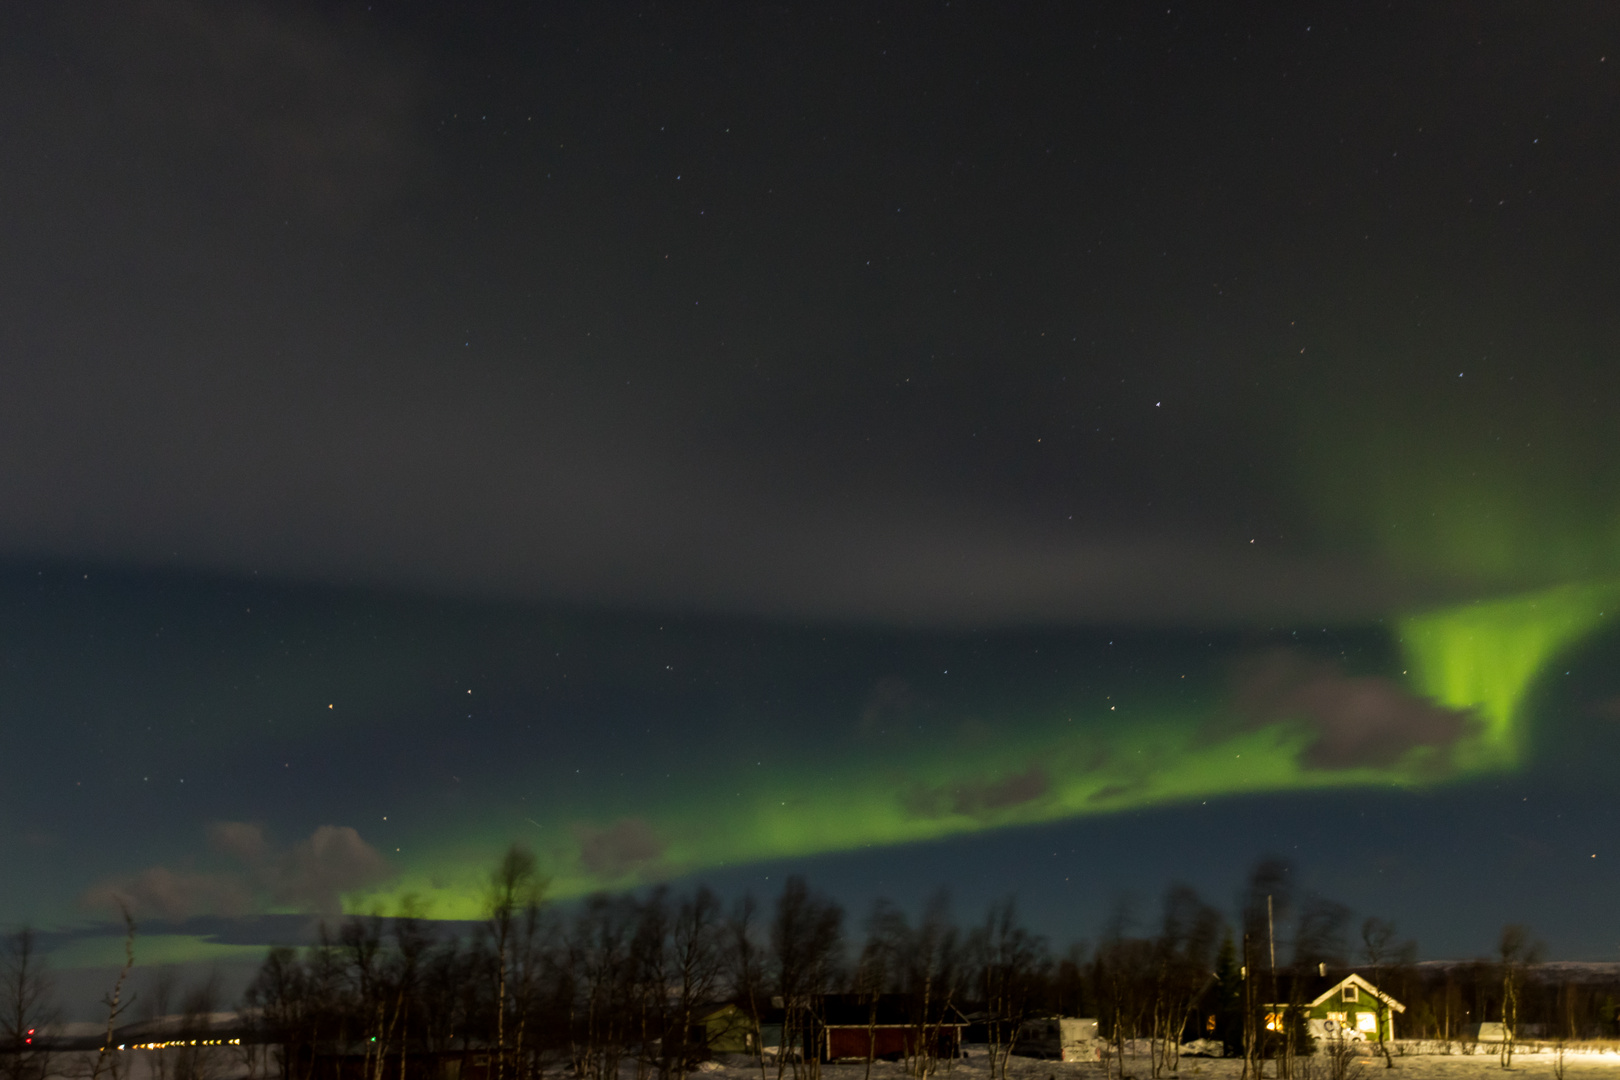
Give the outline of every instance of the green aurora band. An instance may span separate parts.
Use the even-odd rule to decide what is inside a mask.
[[[566,896],[729,864],[929,840],[990,829],[1233,795],[1365,786],[1418,788],[1523,767],[1529,747],[1530,704],[1537,681],[1620,608],[1620,514],[1605,494],[1620,486],[1620,458],[1612,452],[1605,396],[1568,393],[1569,387],[1518,382],[1507,359],[1494,369],[1477,357],[1500,350],[1468,347],[1467,379],[1427,379],[1428,361],[1470,335],[1461,323],[1401,351],[1347,333],[1337,363],[1321,361],[1274,403],[1273,420],[1293,418],[1289,478],[1321,550],[1336,550],[1477,600],[1395,613],[1384,622],[1400,666],[1387,672],[1415,695],[1474,718],[1470,733],[1443,751],[1421,746],[1381,767],[1318,768],[1304,762],[1311,733],[1286,717],[1261,726],[1234,724],[1221,700],[1199,702],[1152,688],[1112,703],[996,717],[994,738],[958,740],[818,770],[781,764],[680,800],[636,798],[549,820],[525,837],[550,864],[554,895]],[[514,832],[509,815],[489,815],[481,835],[501,840],[469,848],[464,836],[431,839],[388,891],[349,898],[355,909],[387,908],[413,893],[444,915],[475,915],[481,876]],[[582,860],[584,842],[614,828],[643,830],[662,847],[657,860],[631,869]],[[1045,785],[1031,798],[1016,798],[1020,782],[1033,789],[1036,768]]]
[[[1518,766],[1525,750],[1526,700],[1539,674],[1597,627],[1620,601],[1620,582],[1568,586],[1410,615],[1395,623],[1409,690],[1477,718],[1472,732],[1445,752],[1419,746],[1386,767],[1312,768],[1300,761],[1310,732],[1288,721],[1241,729],[1223,721],[1222,709],[1175,699],[1095,707],[1058,716],[1024,718],[991,735],[981,733],[825,771],[788,766],[764,767],[745,780],[717,779],[706,793],[682,800],[618,799],[610,807],[529,823],[517,838],[537,849],[551,872],[550,895],[562,898],[725,865],[932,840],[970,832],[1233,795],[1374,785],[1412,788]],[[352,911],[392,911],[409,898],[440,918],[476,918],[481,910],[481,882],[501,847],[514,838],[511,822],[490,816],[481,835],[501,838],[488,844],[467,844],[465,832],[428,839],[388,888],[346,898]],[[585,850],[603,843],[640,849],[640,860],[590,859]]]

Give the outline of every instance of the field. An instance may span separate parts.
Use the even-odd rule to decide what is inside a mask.
[[[1352,1062],[1348,1080],[1378,1080],[1385,1073],[1403,1080],[1481,1080],[1506,1073],[1558,1080],[1559,1055],[1551,1046],[1529,1044],[1515,1051],[1511,1068],[1504,1071],[1495,1052],[1466,1053],[1455,1043],[1452,1052],[1394,1054],[1393,1069],[1386,1069],[1382,1058],[1363,1056]],[[1563,1056],[1564,1080],[1620,1080],[1620,1044],[1606,1043],[1568,1047]],[[1009,1080],[1101,1080],[1106,1075],[1102,1063],[1066,1063],[1014,1055],[1007,1069]],[[1165,1073],[1162,1080],[1241,1080],[1243,1060],[1200,1057],[1182,1057],[1178,1073]],[[941,1063],[935,1080],[989,1080],[988,1058],[981,1047],[969,1046],[966,1059]],[[719,1066],[712,1062],[705,1070],[706,1080],[761,1080],[759,1067],[738,1062]],[[1140,1056],[1126,1055],[1120,1070],[1110,1061],[1106,1076],[1152,1080],[1151,1064],[1145,1052]],[[823,1065],[822,1080],[866,1080],[865,1062]],[[1304,1059],[1296,1080],[1330,1080],[1326,1056]],[[909,1080],[909,1074],[900,1063],[879,1062],[872,1065],[871,1080]],[[1274,1080],[1276,1062],[1265,1062],[1264,1080]],[[776,1069],[770,1066],[764,1080],[776,1080]]]
[[[1574,1044],[1565,1050],[1561,1075],[1557,1050],[1544,1044],[1525,1044],[1515,1052],[1511,1069],[1503,1070],[1494,1051],[1466,1052],[1462,1044],[1454,1044],[1449,1054],[1436,1044],[1403,1046],[1409,1052],[1393,1056],[1393,1069],[1386,1069],[1382,1058],[1365,1055],[1356,1057],[1345,1080],[1446,1080],[1486,1080],[1508,1074],[1556,1080],[1620,1080],[1620,1042]],[[1009,1062],[1007,1080],[1150,1080],[1154,1079],[1144,1043],[1141,1055],[1125,1055],[1122,1070],[1116,1062],[1063,1062],[1015,1055]],[[206,1080],[274,1080],[279,1074],[261,1048],[251,1069],[235,1049],[222,1047],[202,1071]],[[1242,1080],[1243,1060],[1190,1056],[1181,1058],[1178,1072],[1165,1072],[1159,1080]],[[691,1080],[778,1080],[776,1064],[768,1060],[764,1073],[752,1058],[728,1055],[721,1061],[705,1062]],[[985,1048],[970,1045],[964,1058],[940,1062],[932,1080],[991,1080]],[[118,1080],[160,1080],[155,1054],[132,1050],[120,1055]],[[868,1080],[868,1067],[863,1061],[821,1065],[820,1080]],[[68,1053],[56,1059],[56,1076],[89,1077],[94,1054]],[[1333,1080],[1325,1054],[1302,1060],[1294,1080]],[[903,1063],[880,1061],[870,1067],[870,1080],[915,1080]],[[573,1080],[571,1074],[554,1066],[534,1080]],[[620,1070],[620,1080],[638,1080],[635,1064],[627,1060]],[[1266,1061],[1262,1080],[1277,1080],[1276,1063]],[[781,1080],[793,1080],[792,1068],[786,1069]]]

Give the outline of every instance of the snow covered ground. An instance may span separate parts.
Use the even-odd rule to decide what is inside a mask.
[[[1453,1044],[1452,1052],[1395,1054],[1392,1070],[1386,1070],[1383,1059],[1364,1055],[1353,1062],[1350,1080],[1379,1080],[1386,1075],[1399,1080],[1484,1080],[1504,1074],[1496,1054],[1481,1047],[1473,1054],[1463,1052],[1461,1044]],[[1566,1050],[1563,1060],[1565,1080],[1620,1080],[1620,1044],[1587,1044]],[[1097,1063],[1066,1063],[1014,1055],[1008,1066],[1009,1080],[1104,1080],[1104,1065]],[[1243,1069],[1242,1059],[1183,1057],[1177,1073],[1166,1073],[1163,1080],[1240,1080]],[[1549,1046],[1532,1044],[1516,1049],[1509,1073],[1558,1080],[1558,1054]],[[941,1063],[934,1080],[989,1080],[989,1061],[982,1047],[969,1046],[967,1058]],[[1122,1075],[1133,1080],[1153,1080],[1145,1045],[1141,1056],[1125,1056],[1122,1070],[1110,1061],[1106,1076],[1113,1078]],[[730,1064],[715,1068],[713,1062],[701,1080],[761,1080],[759,1067]],[[866,1080],[866,1063],[823,1065],[822,1080]],[[1306,1060],[1297,1080],[1329,1080],[1328,1062],[1324,1054]],[[872,1065],[872,1080],[910,1080],[903,1064],[879,1062]],[[1264,1080],[1273,1080],[1277,1062],[1265,1062]],[[770,1067],[764,1080],[776,1080],[776,1068]],[[1438,1044],[1421,1049],[1442,1049]]]
[[[1371,1044],[1363,1046],[1347,1080],[1487,1080],[1504,1075],[1495,1051],[1480,1045],[1473,1054],[1455,1042],[1447,1054],[1441,1044],[1408,1044],[1400,1047],[1408,1052],[1394,1054],[1393,1070],[1387,1070]],[[1126,1054],[1122,1069],[1114,1062],[1064,1062],[1014,1055],[1008,1064],[1008,1080],[1137,1080],[1154,1080],[1145,1042],[1137,1055]],[[1570,1046],[1564,1054],[1562,1080],[1620,1080],[1620,1042]],[[1166,1072],[1159,1080],[1242,1080],[1243,1060],[1187,1056],[1180,1060],[1178,1073]],[[764,1074],[751,1058],[729,1055],[725,1061],[707,1062],[691,1080],[778,1080],[775,1062],[768,1062]],[[1510,1073],[1519,1077],[1559,1080],[1557,1050],[1546,1044],[1523,1044],[1515,1052]],[[932,1080],[990,1080],[989,1061],[985,1047],[968,1045],[966,1058],[941,1062]],[[211,1080],[240,1080],[250,1075],[238,1048],[224,1048],[207,1072]],[[128,1052],[120,1062],[120,1080],[158,1080],[154,1053]],[[867,1066],[862,1062],[822,1065],[821,1080],[867,1080]],[[56,1060],[61,1076],[89,1076],[92,1054],[66,1054]],[[1325,1054],[1304,1059],[1295,1080],[1331,1080]],[[902,1063],[880,1061],[871,1065],[871,1080],[915,1080]],[[260,1080],[278,1075],[262,1049],[251,1075]],[[627,1061],[621,1071],[621,1080],[636,1080],[635,1065]],[[566,1072],[549,1068],[542,1080],[569,1080]],[[1276,1080],[1276,1062],[1266,1062],[1262,1080]],[[782,1080],[794,1078],[789,1066]]]

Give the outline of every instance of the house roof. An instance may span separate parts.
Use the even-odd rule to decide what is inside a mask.
[[[1279,974],[1276,979],[1277,997],[1281,1000],[1270,1004],[1274,1006],[1298,1002],[1312,1009],[1336,997],[1345,985],[1354,985],[1361,991],[1372,995],[1393,1011],[1404,1012],[1406,1007],[1354,971],[1342,977],[1315,975],[1296,976]]]
[[[756,1015],[741,1001],[721,1001],[701,1004],[694,1009],[693,1018],[699,1022],[709,1022],[729,1015],[734,1019],[738,1018],[747,1019]],[[784,1010],[765,1001],[757,1006],[757,1018],[762,1025],[781,1024]]]
[[[865,995],[854,994],[825,995],[820,1002],[820,1022],[827,1027],[913,1027],[922,1022],[916,1001],[911,996],[896,994]],[[937,1013],[927,1018],[927,1026],[959,1027],[968,1025],[967,1018],[953,1006],[946,1006],[943,1017]]]

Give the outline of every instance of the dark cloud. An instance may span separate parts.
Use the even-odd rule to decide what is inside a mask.
[[[706,460],[683,449],[678,432],[656,416],[638,422],[515,394],[506,402],[485,400],[466,385],[426,399],[428,379],[404,383],[386,406],[356,393],[346,377],[311,373],[306,389],[291,394],[297,371],[240,382],[220,371],[176,371],[119,388],[127,397],[70,398],[30,376],[11,378],[0,449],[16,467],[0,473],[0,495],[11,510],[0,530],[2,548],[152,565],[182,563],[229,571],[495,597],[669,607],[787,617],[959,626],[1086,621],[1241,624],[1272,618],[1367,615],[1410,595],[1404,586],[1353,564],[1298,556],[1242,553],[1215,538],[1081,535],[968,501],[956,507],[906,505],[904,497],[832,500],[759,482],[744,463]],[[185,380],[186,397],[160,407],[154,399]],[[103,380],[93,365],[80,370],[85,380]]]
[[[940,817],[948,815],[984,816],[1032,802],[1044,796],[1050,790],[1050,778],[1045,769],[1032,764],[1028,769],[983,782],[953,783],[930,788],[919,788],[907,794],[905,801],[908,811],[919,817]]]
[[[263,865],[267,854],[267,842],[262,828],[256,824],[241,822],[217,822],[209,827],[209,838],[212,846],[217,850],[232,856],[244,864],[251,866]]]
[[[254,911],[258,903],[250,876],[240,873],[216,873],[177,871],[155,865],[132,877],[100,883],[87,891],[82,900],[83,906],[102,911],[116,911],[120,902],[126,903],[137,918],[157,918],[174,923],[198,915],[242,916]]]
[[[208,829],[213,848],[240,865],[235,869],[216,871],[173,870],[157,865],[130,877],[108,880],[94,886],[82,896],[83,905],[100,910],[114,909],[122,899],[135,914],[174,922],[202,915],[243,916],[276,905],[325,916],[342,914],[342,894],[385,881],[393,873],[386,859],[350,827],[322,825],[307,839],[288,849],[277,849],[256,824],[220,821]]]
[[[270,891],[278,901],[326,914],[341,913],[341,897],[344,893],[383,882],[391,875],[390,865],[382,854],[365,842],[353,827],[322,825],[310,837],[270,864],[265,876]]]
[[[1051,785],[1048,775],[1040,766],[1032,766],[1024,772],[1007,776],[997,781],[974,788],[964,789],[958,793],[954,807],[959,813],[971,813],[1004,809],[1033,801],[1046,793]]]
[[[1420,746],[1442,753],[1475,729],[1479,721],[1470,713],[1444,708],[1414,694],[1393,680],[1376,676],[1347,676],[1334,665],[1285,650],[1276,650],[1244,662],[1236,674],[1231,707],[1245,726],[1256,727],[1282,722],[1301,724],[1312,736],[1299,757],[1304,765],[1324,769],[1389,766]]]
[[[581,863],[591,872],[605,878],[617,878],[636,870],[645,871],[662,859],[667,847],[646,821],[640,818],[624,818],[603,829],[581,824],[574,828],[579,842]]]
[[[300,5],[210,0],[146,0],[136,3],[98,3],[75,15],[98,29],[77,39],[85,62],[81,74],[100,95],[101,118],[117,117],[125,138],[113,137],[122,150],[165,159],[184,170],[179,182],[230,182],[238,199],[245,195],[317,214],[334,227],[353,228],[408,177],[419,160],[412,124],[417,81],[399,41],[391,42],[392,54],[380,47],[376,27]]]
[[[804,618],[972,626],[1105,620],[1152,624],[1361,617],[1444,586],[1316,549],[1286,468],[1294,402],[1258,357],[1296,353],[1290,320],[1257,299],[1215,302],[1202,262],[1178,284],[1160,279],[1160,239],[1093,244],[1118,221],[1163,219],[1135,184],[1042,169],[961,164],[1022,161],[1023,145],[1113,145],[1115,135],[1055,104],[1065,93],[1004,105],[1044,134],[1013,138],[941,70],[933,94],[876,82],[852,104],[843,81],[756,65],[760,56],[802,57],[799,34],[765,22],[578,14],[478,25],[320,5],[149,0],[36,19],[6,39],[42,42],[6,70],[8,139],[35,148],[0,176],[0,323],[13,364],[0,369],[0,554],[163,565],[515,599],[674,607]],[[963,49],[997,54],[984,32],[1032,52],[1029,85],[1068,86],[1072,56],[1060,38],[960,23]],[[835,158],[892,162],[887,190],[920,192],[904,211],[820,158],[825,129],[859,140]],[[918,142],[867,122],[869,100],[957,103],[908,130],[954,132]],[[711,34],[731,43],[747,93],[712,89],[710,64]],[[1174,109],[1140,138],[1155,154],[1180,145]],[[775,134],[806,95],[815,134]],[[1188,244],[1182,222],[1164,220],[1171,247]],[[669,94],[646,82],[651,69],[673,73]],[[483,41],[464,56],[453,30]],[[941,171],[936,143],[961,162]]]

